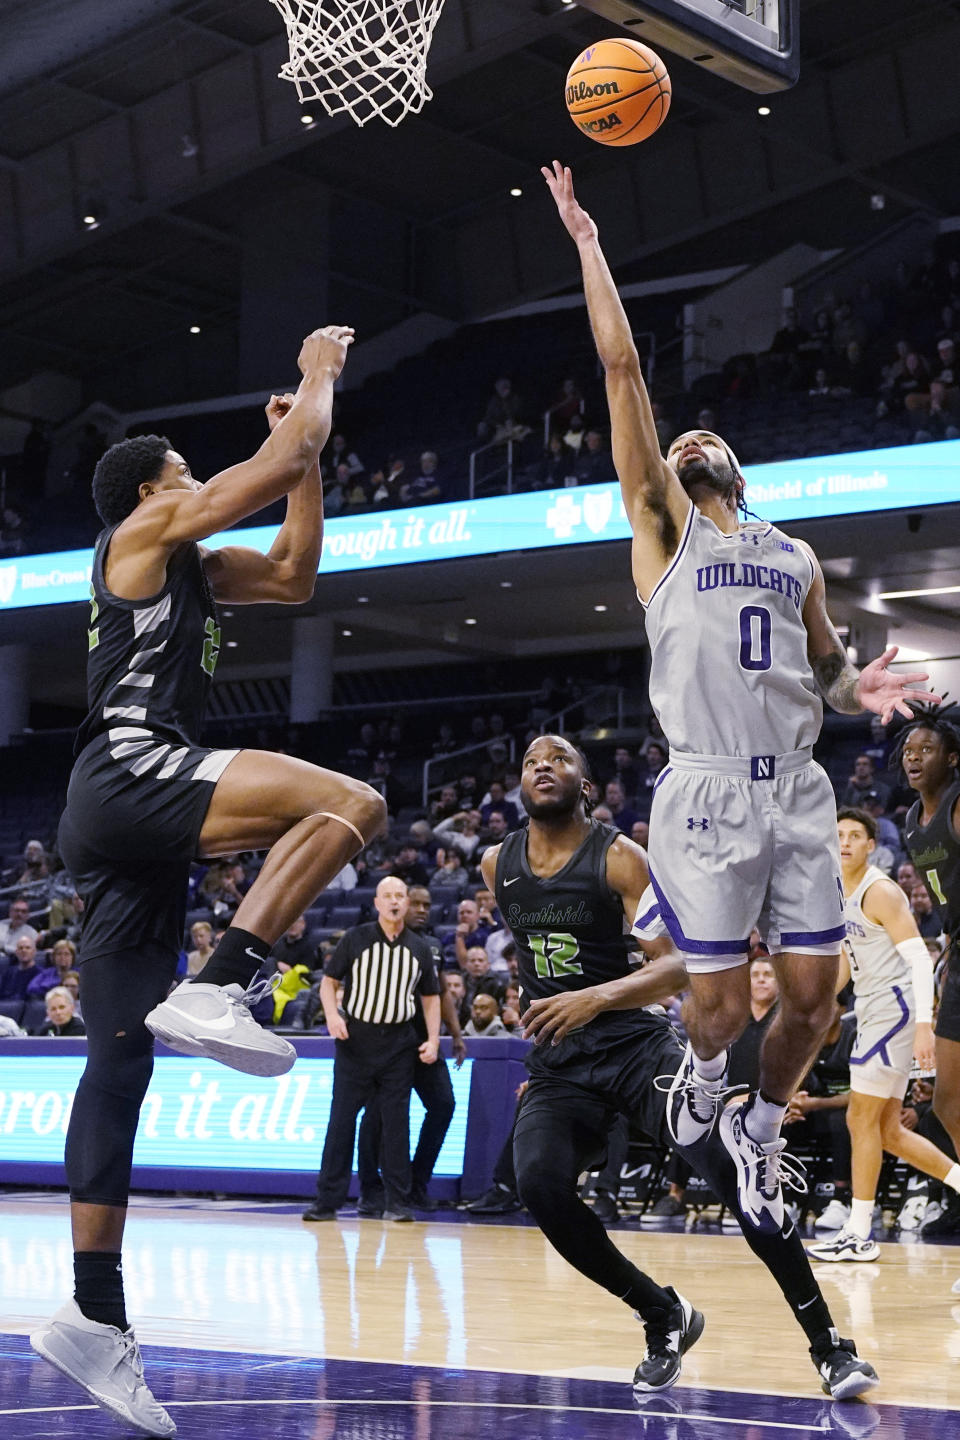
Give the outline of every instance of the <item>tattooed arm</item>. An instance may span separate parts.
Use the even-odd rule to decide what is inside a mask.
[[[803,619],[808,633],[808,654],[818,688],[823,699],[834,709],[842,713],[855,714],[868,710],[878,714],[886,725],[896,712],[910,719],[914,713],[908,706],[907,701],[918,701],[937,704],[942,698],[912,687],[929,679],[925,671],[907,674],[891,673],[887,668],[897,655],[898,647],[892,646],[860,672],[851,662],[827,612],[825,583],[821,567],[810,547],[800,542],[811,560],[814,575],[803,610]]]

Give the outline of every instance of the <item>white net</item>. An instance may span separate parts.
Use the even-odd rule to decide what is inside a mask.
[[[395,127],[409,112],[418,113],[433,94],[426,81],[426,66],[431,40],[444,0],[270,0],[282,15],[288,32],[290,57],[280,70],[280,77],[294,82],[302,103],[318,101],[331,116],[345,111],[361,126],[376,115]]]

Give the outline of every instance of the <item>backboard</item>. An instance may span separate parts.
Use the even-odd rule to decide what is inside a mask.
[[[579,0],[580,5],[609,19],[656,50],[663,49],[678,54],[751,91],[765,93],[788,88],[799,78],[798,0]]]

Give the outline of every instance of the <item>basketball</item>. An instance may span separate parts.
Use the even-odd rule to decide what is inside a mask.
[[[599,143],[610,146],[629,146],[648,138],[660,127],[668,112],[672,94],[669,74],[661,58],[647,46],[631,38],[605,39],[585,49],[571,66],[566,79],[566,104],[571,117],[580,130]]]

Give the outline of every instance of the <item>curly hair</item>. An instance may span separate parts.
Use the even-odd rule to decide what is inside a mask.
[[[105,525],[116,525],[130,515],[139,502],[139,489],[142,484],[156,480],[163,469],[167,451],[173,448],[166,437],[151,434],[126,439],[110,447],[97,463],[93,479],[93,498],[98,513]]]
[[[915,718],[906,722],[899,732],[889,755],[888,766],[891,771],[899,770],[907,740],[914,731],[922,728],[927,729],[941,738],[947,751],[960,755],[960,707],[956,703],[935,705],[925,705],[918,702],[909,702]]]

